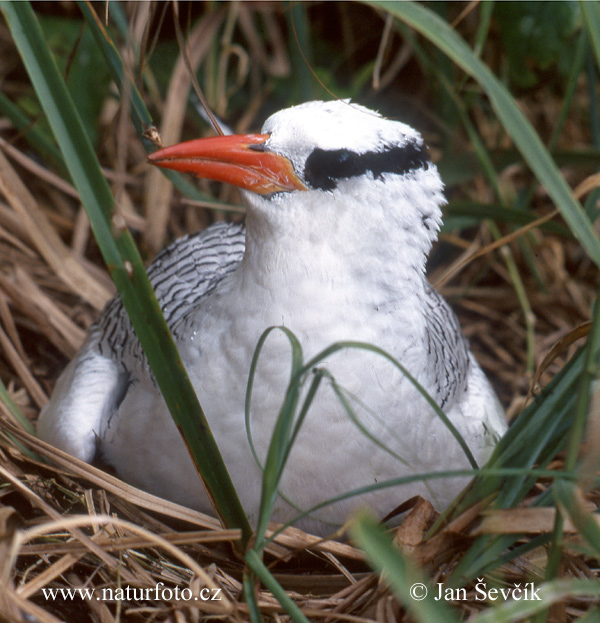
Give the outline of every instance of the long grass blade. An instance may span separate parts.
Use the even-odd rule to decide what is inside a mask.
[[[478,478],[455,512],[459,513],[468,506],[496,492],[495,506],[501,508],[513,507],[523,499],[535,482],[534,470],[516,477],[500,477],[493,471],[497,468],[503,469],[516,468],[533,469],[534,465],[544,467],[556,456],[556,452],[564,449],[568,439],[568,434],[577,394],[577,388],[584,363],[585,349],[578,352],[563,368],[533,404],[526,409],[499,442],[488,464],[486,472]],[[518,540],[516,535],[498,536],[485,535],[478,538],[461,559],[448,582],[451,586],[460,586],[484,572],[498,566],[506,550]],[[560,477],[575,478],[575,474],[563,472]],[[540,496],[534,503],[538,505],[544,503],[544,497]]]
[[[367,343],[350,341],[334,343],[306,362],[303,361],[302,348],[296,336],[286,327],[271,327],[261,335],[252,359],[247,387],[245,407],[245,422],[249,445],[257,463],[263,470],[262,496],[256,534],[255,550],[260,551],[268,522],[276,499],[279,494],[279,486],[285,465],[293,444],[323,376],[329,377],[342,406],[346,409],[349,419],[373,442],[373,437],[357,422],[357,418],[334,378],[327,372],[318,368],[319,364],[337,352],[349,349],[361,350],[371,352],[387,360],[403,374],[422,396],[456,440],[474,469],[478,466],[468,446],[460,433],[428,393],[400,362],[382,349]],[[291,367],[290,378],[282,406],[278,415],[268,449],[264,467],[262,467],[252,439],[250,411],[252,394],[258,361],[267,338],[275,330],[281,331],[290,342],[291,352]],[[319,376],[313,381],[297,415],[297,408],[301,389],[310,375],[314,375],[315,369],[319,369]],[[344,493],[341,499],[360,494],[351,491],[347,497]],[[383,442],[377,441],[380,448],[388,449]],[[305,516],[308,512],[303,512],[300,516]]]
[[[17,423],[25,430],[31,434],[35,434],[34,428],[30,421],[24,416],[19,408],[12,399],[6,387],[0,378],[0,399],[4,404],[6,408]]]
[[[593,49],[597,67],[600,67],[600,7],[598,2],[592,2],[580,1],[579,4],[582,14],[582,22],[588,33],[591,44]]]
[[[452,59],[454,63],[477,81],[488,97],[501,122],[528,164],[555,203],[573,233],[595,264],[600,266],[600,240],[595,233],[590,220],[584,211],[580,203],[575,200],[570,189],[543,143],[509,92],[450,26],[436,14],[421,4],[410,2],[389,2],[377,0],[372,0],[367,3],[393,15],[418,31]]]
[[[29,2],[5,2],[2,8],[11,32],[63,155],[72,179],[80,194],[102,253],[174,420],[184,436],[218,514],[227,527],[242,529],[244,542],[250,537],[251,530],[179,355],[130,233],[118,225],[119,220],[112,195],[74,105],[47,45],[40,27]]]
[[[585,349],[585,364],[579,377],[578,390],[572,421],[569,431],[569,438],[565,461],[565,470],[574,470],[576,466],[585,428],[590,401],[590,391],[591,385],[598,375],[598,361],[600,354],[600,298],[597,297],[594,305],[593,316],[593,322]],[[568,511],[580,529],[587,535],[594,532],[575,499],[573,486],[564,484],[558,481],[553,486],[557,496],[565,505]],[[545,575],[546,580],[554,579],[558,574],[562,552],[563,518],[561,514],[557,513],[554,526],[553,541],[549,549]],[[595,534],[600,533],[599,529],[595,525]],[[542,621],[543,615],[540,615],[538,620]]]
[[[535,614],[544,611],[554,604],[575,596],[594,598],[600,597],[600,582],[594,579],[571,579],[569,580],[558,580],[531,587],[527,599],[513,600],[507,601],[495,608],[489,608],[472,619],[472,623],[511,623],[515,621],[522,621]]]
[[[259,358],[266,340],[273,330],[280,330],[290,342],[291,352],[291,375],[289,385],[271,437],[263,471],[263,477],[259,519],[257,524],[255,550],[260,551],[263,545],[264,537],[274,504],[278,494],[279,485],[290,449],[290,439],[300,388],[300,378],[297,372],[301,369],[303,362],[302,348],[295,335],[285,327],[273,327],[266,330],[261,336],[254,353],[250,368],[246,397],[245,412],[246,424],[250,447],[254,449],[250,429],[250,411],[252,390]]]
[[[561,507],[565,510],[580,534],[585,540],[591,550],[590,555],[600,558],[600,524],[598,515],[593,515],[585,509],[581,502],[580,492],[575,482],[568,482],[562,479],[554,481],[553,488],[555,496]]]
[[[457,441],[469,462],[475,470],[478,466],[477,463],[464,439],[454,425],[425,389],[401,363],[386,351],[374,345],[368,343],[355,341],[341,341],[333,344],[322,351],[306,363],[300,373],[305,374],[309,372],[323,360],[340,350],[353,349],[369,351],[380,356],[388,361],[401,372],[422,396]]]
[[[279,584],[265,565],[256,551],[250,550],[246,555],[246,562],[260,580],[274,595],[295,623],[309,623],[309,621],[299,608]]]
[[[132,78],[127,72],[121,57],[114,43],[98,17],[91,3],[86,0],[78,0],[79,7],[82,12],[110,72],[112,78],[122,95],[127,95],[131,100],[131,117],[140,138],[147,152],[153,151],[154,147],[153,143],[146,137],[146,132],[153,124],[152,118]],[[185,195],[197,201],[205,201],[214,204],[221,204],[222,202],[202,192],[185,177],[173,170],[164,169],[160,171]]]
[[[459,619],[451,609],[441,600],[436,601],[434,589],[424,575],[405,555],[395,548],[391,540],[379,525],[370,515],[360,514],[352,521],[351,532],[353,539],[367,554],[369,562],[376,570],[382,574],[383,578],[406,608],[419,622],[428,623],[435,621],[442,621],[446,623],[458,623]]]
[[[29,144],[40,154],[46,159],[54,162],[57,167],[64,171],[66,170],[61,155],[51,137],[37,127],[33,120],[29,119],[22,110],[14,104],[4,93],[0,92],[0,112],[8,118],[12,123],[23,135]]]

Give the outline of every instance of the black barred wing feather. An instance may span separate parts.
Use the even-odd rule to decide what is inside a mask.
[[[148,268],[148,274],[169,327],[177,339],[178,328],[185,324],[186,317],[196,309],[201,299],[211,293],[222,280],[240,264],[245,249],[245,227],[240,224],[218,223],[201,232],[178,239],[158,254]],[[119,296],[110,300],[92,332],[97,337],[99,354],[117,361],[128,371],[139,368],[148,373],[148,364]]]
[[[431,285],[427,282],[426,299],[427,343],[428,353],[433,359],[438,393],[437,402],[442,409],[451,405],[456,396],[464,389],[470,367],[468,344],[463,334],[456,316],[446,301]]]

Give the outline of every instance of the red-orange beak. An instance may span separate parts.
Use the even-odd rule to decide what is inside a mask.
[[[149,155],[148,159],[151,163],[161,167],[194,174],[199,177],[225,182],[259,194],[269,194],[283,191],[306,190],[305,186],[296,175],[290,162],[287,158],[265,150],[264,143],[270,136],[266,134],[251,134],[221,136],[192,140],[161,149]]]

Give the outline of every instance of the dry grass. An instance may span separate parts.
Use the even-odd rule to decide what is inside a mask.
[[[246,621],[249,615],[240,597],[243,565],[232,546],[237,534],[221,528],[216,520],[136,490],[108,474],[57,451],[24,431],[4,405],[0,409],[0,621],[197,621],[201,620]],[[0,118],[0,128],[9,141],[0,139],[0,374],[13,401],[33,424],[63,365],[75,352],[113,289],[100,260],[83,211],[71,186],[27,155],[22,139],[6,120]],[[577,346],[570,338],[582,337],[598,285],[597,273],[576,242],[535,228],[529,233],[536,253],[534,274],[517,241],[475,258],[446,280],[457,265],[495,240],[485,223],[467,239],[448,234],[444,240],[461,252],[435,269],[431,280],[445,282],[441,290],[453,302],[477,356],[492,378],[510,415],[516,415],[531,395],[532,371],[527,369],[528,326],[533,328],[534,369],[544,368],[534,381],[543,384],[562,367]],[[323,541],[289,528],[267,549],[266,561],[282,585],[312,621],[398,621],[406,617],[394,597],[363,561],[361,552],[345,542]],[[149,171],[138,138],[109,100],[103,114],[103,159],[129,226],[137,232],[143,249],[151,255],[167,238],[203,227],[226,214],[183,203],[158,171]],[[552,509],[519,509],[481,518],[477,507],[469,510],[429,541],[422,538],[435,517],[425,503],[418,502],[396,534],[398,540],[440,583],[448,576],[479,532],[540,534],[552,530]],[[158,582],[199,595],[202,588],[221,588],[221,601],[184,601],[172,599],[116,601],[43,599],[43,587],[117,588],[127,586],[154,589]],[[253,28],[248,6],[242,6],[240,19],[247,32],[254,66],[249,69],[253,81],[290,70],[290,63],[274,26],[268,46]],[[600,578],[598,563],[578,551],[578,536],[566,525],[561,575]],[[542,547],[502,567],[497,574],[505,583],[541,580],[547,558]],[[184,131],[183,98],[172,97],[161,107],[163,141],[175,143]],[[199,64],[207,52],[202,45],[213,36],[227,15],[224,11],[200,22],[189,38],[191,64]],[[551,621],[574,620],[590,607],[585,600],[573,599],[551,611]],[[514,196],[529,181],[523,169],[515,165],[501,175],[507,196]],[[258,113],[268,94],[267,88],[256,90],[239,125],[240,129],[256,126]],[[263,588],[257,587],[262,612],[273,621],[287,620],[278,602]],[[523,282],[530,308],[524,311],[507,268],[506,255],[510,255]],[[477,178],[461,192],[484,203],[491,198],[483,178]],[[523,102],[535,117],[553,117],[547,99],[534,97]],[[170,82],[183,90],[189,76],[181,58]],[[540,216],[553,210],[542,190],[534,198]],[[465,616],[486,604],[470,599],[457,604]],[[213,95],[218,113],[226,113],[226,89]],[[389,66],[399,72],[407,52],[403,47]],[[574,120],[566,130],[577,143],[583,132]],[[565,171],[573,188],[586,176],[578,171]],[[132,14],[133,29],[143,29],[145,16],[140,12]],[[599,508],[600,495],[597,491],[588,495],[589,508]],[[17,81],[9,83],[5,91],[16,95],[25,86]],[[267,23],[274,23],[276,12],[260,7]],[[3,48],[9,48],[7,31],[1,25]],[[480,120],[481,135],[493,131]]]
[[[132,488],[109,474],[62,453],[24,432],[4,414],[0,442],[0,477],[2,482],[0,513],[0,614],[0,620],[53,622],[114,621],[120,620],[197,621],[204,615],[227,621],[247,621],[247,608],[240,599],[243,566],[232,545],[239,536],[236,531],[222,529],[215,519]],[[404,619],[403,612],[389,590],[364,563],[361,552],[345,542],[320,540],[295,529],[287,529],[266,551],[265,559],[278,580],[311,620],[391,622]],[[477,535],[484,533],[527,533],[532,537],[552,530],[554,509],[526,508],[495,512],[482,520],[477,507],[470,509],[427,542],[422,538],[437,516],[426,501],[418,501],[396,532],[396,542],[430,573],[434,582],[444,582]],[[545,548],[540,547],[495,571],[499,587],[541,581],[546,562]],[[598,562],[587,557],[578,548],[579,538],[572,526],[566,523],[562,576],[599,578]],[[46,599],[41,589],[54,588],[90,588],[105,599]],[[550,620],[573,620],[585,612],[591,603],[582,598],[563,603]],[[175,599],[172,591],[154,599],[158,583],[163,587],[196,597],[220,587],[219,602]],[[261,611],[277,622],[283,609],[268,591],[257,587]],[[149,590],[150,599],[135,598],[136,592],[127,601],[113,599],[117,587]],[[475,587],[467,587],[467,600],[457,603],[467,613],[487,606],[476,599]],[[600,493],[588,496],[587,508],[596,509],[600,504]],[[38,458],[31,458],[22,448],[35,452]]]

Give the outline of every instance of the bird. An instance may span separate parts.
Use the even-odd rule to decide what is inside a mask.
[[[333,344],[349,341],[371,344],[389,354],[416,380],[459,432],[479,466],[484,464],[507,427],[504,411],[491,384],[474,357],[453,310],[426,278],[426,262],[442,223],[443,183],[418,130],[348,100],[306,102],[274,113],[265,122],[260,133],[200,138],[160,149],[148,156],[151,164],[238,186],[246,207],[245,225],[219,222],[169,244],[151,263],[147,272],[249,521],[256,524],[261,496],[262,466],[290,376],[291,346],[283,330],[272,330],[265,340],[255,371],[247,429],[244,409],[249,371],[258,340],[269,327],[285,328],[298,339],[306,362]],[[327,372],[305,416],[285,465],[271,519],[283,523],[343,493],[412,475],[472,468],[466,453],[414,382],[398,366],[375,350],[348,347],[326,354],[316,367]],[[211,505],[159,390],[119,297],[113,298],[90,330],[83,347],[63,372],[38,420],[39,437],[88,463],[99,457],[128,483],[186,506],[212,514]],[[303,517],[298,527],[323,536],[342,526],[353,511],[366,505],[382,518],[407,499],[420,494],[442,511],[469,481],[458,477],[420,480],[374,490],[327,505]]]

